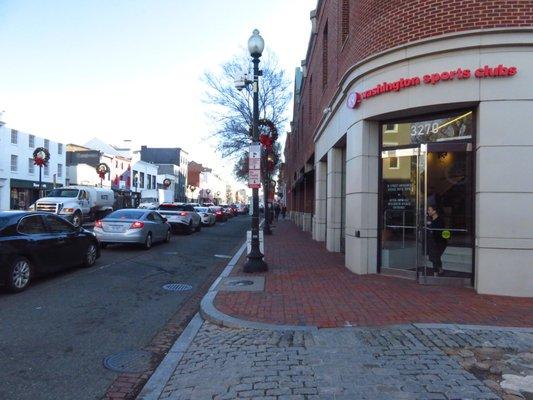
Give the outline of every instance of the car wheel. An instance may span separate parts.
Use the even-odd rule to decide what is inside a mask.
[[[11,263],[8,269],[7,274],[6,281],[6,285],[9,291],[14,292],[20,292],[26,289],[30,284],[33,273],[31,264],[27,258],[23,257],[16,257]]]
[[[170,242],[171,238],[171,231],[170,227],[167,231],[165,238],[165,242],[167,243]]]
[[[84,267],[90,267],[94,265],[96,261],[98,252],[96,244],[92,243],[91,242],[87,249],[86,253],[84,257],[83,264]]]
[[[72,223],[76,228],[81,227],[83,222],[81,213],[78,211],[76,211],[73,216],[72,219]]]
[[[152,246],[152,235],[151,233],[147,233],[149,234],[147,235],[143,246],[145,250],[149,250]]]
[[[191,234],[194,232],[194,228],[193,226],[192,219],[187,227],[186,234],[190,235]]]
[[[196,232],[197,232],[201,231],[202,227],[202,225],[199,221],[198,227],[197,225]]]

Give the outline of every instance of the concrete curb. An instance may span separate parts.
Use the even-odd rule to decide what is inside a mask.
[[[139,394],[136,399],[139,400],[157,400],[160,396],[164,388],[181,359],[195,337],[200,328],[204,322],[198,312],[189,323],[155,371],[152,375]]]
[[[413,323],[411,325],[417,328],[422,329],[451,329],[460,331],[461,330],[473,330],[496,331],[503,332],[526,333],[533,333],[533,328],[529,327],[508,327],[502,326],[480,325],[454,324],[427,323],[426,323]]]

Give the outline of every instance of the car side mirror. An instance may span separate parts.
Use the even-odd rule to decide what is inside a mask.
[[[166,222],[168,221],[168,219],[164,217],[163,216],[163,221]]]

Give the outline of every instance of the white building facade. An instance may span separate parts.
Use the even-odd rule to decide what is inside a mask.
[[[132,192],[136,193],[136,196],[140,202],[160,202],[159,198],[157,181],[158,179],[158,165],[142,161],[139,159],[135,160],[135,155],[131,165],[133,179],[132,184]]]
[[[65,144],[24,132],[9,128],[0,121],[0,210],[19,209],[26,209],[39,198],[39,167],[33,164],[33,153],[36,148],[43,147],[49,151],[50,158],[47,166],[42,167],[41,182],[43,191],[65,185],[66,167],[66,149]]]

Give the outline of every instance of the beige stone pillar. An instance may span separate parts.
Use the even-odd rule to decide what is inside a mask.
[[[326,237],[326,214],[327,192],[327,163],[323,161],[318,161],[315,165],[315,209],[313,233],[313,239],[317,241],[325,241]]]

